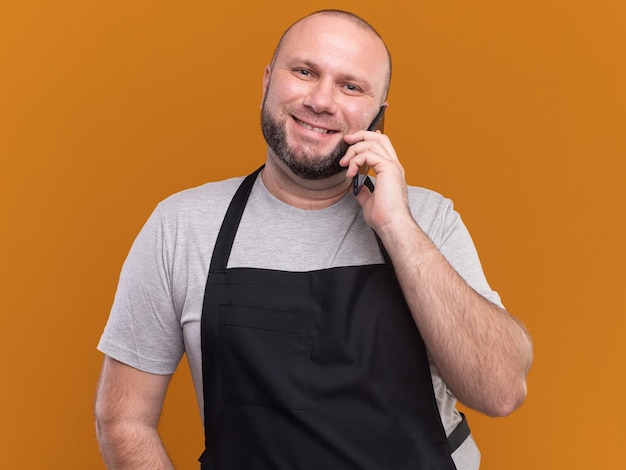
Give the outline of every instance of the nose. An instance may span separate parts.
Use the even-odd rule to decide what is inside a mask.
[[[333,82],[326,80],[319,80],[311,84],[311,86],[304,98],[303,105],[318,114],[324,113],[333,114],[337,111],[337,104],[335,98],[335,92],[336,92]]]

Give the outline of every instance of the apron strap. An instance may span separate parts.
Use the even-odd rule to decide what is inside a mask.
[[[371,192],[373,192],[375,187],[369,176],[366,176],[366,177],[363,183],[370,191]]]
[[[215,244],[209,271],[212,272],[225,270],[227,266],[236,232],[253,185],[258,175],[264,167],[264,164],[255,171],[244,179],[231,201],[227,211]]]
[[[457,450],[466,439],[470,436],[471,432],[466,418],[464,414],[460,413],[462,419],[457,426],[448,437],[448,441],[450,445],[452,454]]]

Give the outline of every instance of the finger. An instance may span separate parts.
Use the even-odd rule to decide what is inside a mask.
[[[351,146],[342,158],[339,163],[341,166],[348,167],[348,175],[358,172],[360,166],[373,166],[374,163],[385,159],[385,157],[380,154],[381,149],[377,149],[367,146],[362,146],[354,148],[356,146]]]
[[[372,166],[385,160],[390,161],[394,161],[393,155],[389,155],[386,149],[379,143],[373,143],[372,141],[364,142],[362,141],[350,147],[340,161],[340,165],[344,166],[348,166],[352,169],[353,166],[359,167],[363,165]]]
[[[360,130],[351,134],[346,134],[344,137],[344,141],[351,145],[360,141],[371,139],[375,139],[379,136],[385,135],[378,131],[372,131]]]
[[[344,136],[344,141],[352,146],[357,153],[362,153],[368,148],[371,150],[376,152],[374,145],[378,146],[381,155],[386,156],[394,160],[398,159],[395,150],[391,141],[387,135],[383,134],[379,131],[374,132],[366,131],[358,131],[358,132]]]

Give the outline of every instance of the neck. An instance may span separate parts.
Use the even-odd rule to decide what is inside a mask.
[[[294,207],[307,210],[317,210],[330,207],[344,197],[351,188],[351,184],[342,173],[335,176],[321,180],[306,180],[295,175],[289,170],[268,156],[265,167],[261,174],[263,182],[270,193],[279,200]]]

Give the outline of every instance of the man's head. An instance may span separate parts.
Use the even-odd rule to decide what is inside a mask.
[[[353,14],[335,10],[324,10],[310,15],[298,21],[285,32],[277,47],[270,65],[266,67],[263,84],[262,125],[264,135],[269,147],[270,157],[276,157],[278,163],[304,179],[321,179],[344,171],[337,163],[347,149],[342,136],[366,128],[386,99],[391,73],[391,60],[386,47],[379,35],[368,23]]]

